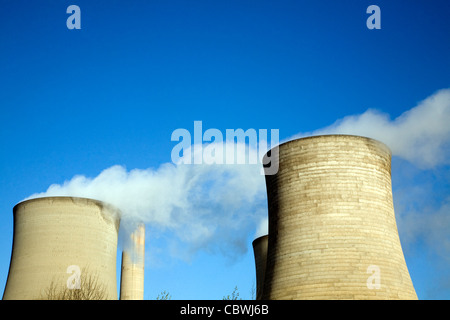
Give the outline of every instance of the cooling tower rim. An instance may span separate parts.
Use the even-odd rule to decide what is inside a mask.
[[[322,134],[320,135],[314,135],[297,138],[286,141],[281,143],[267,151],[265,155],[264,154],[264,158],[267,157],[267,153],[271,152],[272,149],[278,148],[281,146],[285,146],[289,144],[294,143],[301,141],[316,139],[324,139],[333,137],[337,138],[340,137],[345,138],[343,137],[351,138],[357,140],[365,140],[379,145],[380,147],[385,149],[390,156],[392,155],[392,150],[383,142],[379,140],[365,136],[348,134]]]
[[[254,246],[258,243],[266,239],[266,237],[267,239],[269,235],[267,234],[259,236],[252,241],[252,246]]]
[[[121,210],[113,205],[107,202],[102,201],[97,199],[85,197],[67,196],[37,196],[37,197],[25,199],[15,204],[13,208],[13,211],[14,215],[17,209],[17,208],[28,203],[40,201],[56,200],[77,201],[82,201],[95,203],[97,205],[101,207],[106,207],[113,211],[117,212],[119,217],[121,216]]]

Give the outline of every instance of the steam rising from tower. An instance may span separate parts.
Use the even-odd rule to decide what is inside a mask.
[[[50,255],[49,262],[60,252],[78,252],[85,242],[76,243],[74,239],[89,239],[92,230],[100,230],[108,240],[101,249],[100,242],[93,241],[92,250],[110,250],[115,245],[113,239],[117,236],[109,226],[100,226],[100,219],[90,222],[92,217],[84,211],[97,211],[86,202],[85,210],[75,196],[96,199],[111,204],[122,211],[121,220],[143,221],[148,225],[156,225],[170,231],[189,250],[173,250],[180,259],[201,249],[219,248],[221,252],[233,257],[246,252],[248,236],[259,221],[263,221],[260,234],[267,232],[264,179],[259,173],[260,168],[241,166],[184,166],[167,163],[156,169],[134,169],[130,171],[121,166],[111,166],[93,178],[77,175],[61,184],[52,184],[46,192],[35,194],[28,198],[51,197],[46,200],[25,201],[14,208],[15,219],[13,256],[4,297],[22,286],[20,278],[32,284],[39,278],[31,263],[28,269],[23,261],[39,262],[41,258],[34,254],[43,249],[42,256]],[[391,203],[390,182],[390,156],[379,143],[359,144],[372,139],[348,139],[346,147],[341,149],[342,141],[329,148],[331,138],[302,139],[280,145],[280,173],[267,180],[271,233],[269,242],[279,245],[293,242],[280,234],[285,232],[299,243],[310,234],[322,241],[327,233],[317,232],[331,227],[323,224],[312,233],[307,223],[320,216],[328,219],[340,217],[334,227],[349,231],[358,219],[370,236],[381,235],[386,222],[380,218],[380,223],[371,220],[379,214],[365,216],[363,211],[368,207],[367,214],[382,203]],[[386,114],[373,110],[340,119],[330,126],[310,133],[300,133],[294,137],[329,134],[348,134],[363,135],[386,143],[395,155],[422,168],[444,166],[447,174],[450,161],[450,88],[437,92],[393,120]],[[433,248],[438,247],[448,256],[448,199],[444,199],[434,215],[422,215],[425,201],[418,203],[416,213],[401,212],[408,223],[403,224],[413,241],[418,231],[432,236]],[[124,267],[133,265],[133,250],[123,254]],[[391,235],[397,232],[392,226],[394,214],[391,209],[383,212],[390,224]],[[301,221],[301,235],[294,235],[287,226]],[[433,190],[422,188],[420,199],[431,198]],[[350,163],[361,170],[354,176],[348,175]],[[69,212],[68,220],[71,227],[62,224],[63,212]],[[74,205],[69,201],[51,200],[51,198],[65,196],[73,199]],[[343,241],[340,236],[329,239],[333,247]],[[303,198],[302,210],[295,214],[291,210],[301,202]],[[271,249],[268,259],[273,260],[279,249]],[[319,248],[322,253],[331,252],[331,248]],[[57,272],[67,278],[66,269]],[[313,247],[309,254],[317,253],[319,249]],[[403,272],[404,284],[410,280]],[[382,286],[385,273],[381,267]],[[372,161],[373,165],[367,166],[366,159]],[[398,241],[394,239],[392,243],[399,248]],[[350,225],[341,225],[345,221],[350,221]],[[108,206],[101,206],[104,213]],[[45,249],[54,248],[49,254]],[[81,212],[75,218],[73,212]],[[26,279],[33,274],[31,282]],[[370,145],[379,147],[370,149]],[[276,263],[270,267],[276,269]]]

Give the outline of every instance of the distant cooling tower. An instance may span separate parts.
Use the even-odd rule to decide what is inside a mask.
[[[262,299],[417,299],[404,257],[398,234],[393,206],[391,183],[391,152],[385,145],[369,138],[341,135],[330,135],[305,138],[287,142],[278,146],[278,157],[272,152],[273,161],[278,162],[279,170],[276,175],[266,175],[269,215],[269,230],[267,260]]]
[[[262,292],[264,281],[264,276],[266,268],[267,252],[268,240],[268,236],[267,235],[256,238],[252,243],[255,259],[256,281],[256,299],[259,300],[262,298]]]
[[[117,299],[116,259],[119,224],[119,212],[114,208],[100,201],[85,198],[65,197],[49,197],[29,200],[17,204],[13,209],[14,219],[14,232],[12,253],[9,272],[4,292],[3,299],[47,299],[50,292],[53,298],[58,298],[57,294],[67,289],[75,290],[89,281],[92,290],[102,290],[102,299]]]
[[[145,228],[144,224],[140,224],[135,231],[131,234],[130,239],[131,240],[129,246],[123,251],[122,256],[121,286],[120,293],[120,300],[143,300],[144,296],[144,268],[145,246]]]

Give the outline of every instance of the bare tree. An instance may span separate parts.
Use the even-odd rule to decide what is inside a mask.
[[[242,300],[239,296],[238,288],[236,285],[231,295],[224,296],[222,300]]]
[[[251,293],[250,291],[251,296],[251,300],[255,300],[256,298],[256,288],[255,281],[252,282]]]
[[[48,300],[104,300],[108,299],[106,287],[103,283],[100,282],[98,274],[90,272],[86,269],[80,274],[80,282],[79,289],[75,288],[69,288],[65,281],[62,285],[60,281],[52,281],[49,287],[45,289],[41,299]]]
[[[171,300],[172,296],[167,292],[165,290],[163,291],[159,294],[158,295],[156,298],[156,300]]]

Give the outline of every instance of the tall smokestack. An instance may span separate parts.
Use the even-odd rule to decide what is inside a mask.
[[[122,262],[121,279],[120,298],[122,300],[143,300],[144,296],[144,268],[145,246],[145,224],[139,224],[135,231],[130,235],[130,246],[122,252]]]
[[[391,184],[391,151],[383,144],[375,140],[357,136],[329,135],[312,137],[290,141],[278,146],[278,157],[279,171],[274,175],[266,175],[269,217],[269,235],[267,261],[262,299],[272,300],[277,299],[417,299],[404,257],[396,225]]]

